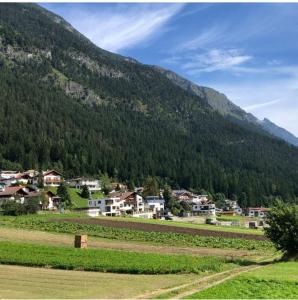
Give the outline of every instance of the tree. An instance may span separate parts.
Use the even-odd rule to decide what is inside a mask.
[[[225,195],[222,193],[216,193],[213,198],[215,203],[217,204],[215,205],[219,208],[223,208],[221,209],[225,208],[226,204],[225,199]]]
[[[81,197],[84,198],[88,199],[90,197],[90,193],[88,188],[87,185],[83,185],[81,193]]]
[[[164,188],[163,197],[165,201],[165,207],[170,210],[172,211],[173,207],[174,207],[175,201],[172,195],[172,191],[170,186],[169,185],[165,185]]]
[[[292,205],[286,204],[281,201],[277,201],[275,205],[268,214],[266,221],[269,226],[265,228],[265,233],[268,238],[274,243],[277,249],[283,251],[286,257],[297,257],[298,251],[298,205]]]
[[[25,208],[26,213],[31,214],[35,214],[40,208],[40,197],[34,197],[26,199],[26,201],[24,205],[24,210]]]
[[[61,201],[64,203],[67,208],[71,208],[72,204],[72,202],[66,186],[63,182],[58,186],[57,190],[57,194],[60,198],[61,196]]]
[[[149,196],[159,196],[160,192],[159,193],[159,188],[158,183],[155,177],[147,177],[147,178],[144,184],[144,188],[143,195],[144,197]]]
[[[41,169],[38,174],[38,178],[37,185],[38,188],[42,188],[43,190],[44,186],[44,182],[43,177]]]

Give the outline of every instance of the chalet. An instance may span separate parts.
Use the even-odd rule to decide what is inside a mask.
[[[176,198],[179,201],[185,201],[187,202],[192,201],[193,197],[193,194],[190,192],[186,190],[173,190],[172,192],[172,196]]]
[[[247,209],[247,215],[250,217],[254,217],[263,218],[267,216],[267,213],[271,210],[268,208],[264,208],[262,207],[252,208],[251,207]]]
[[[44,186],[54,187],[58,187],[63,181],[62,174],[54,170],[48,170],[46,171],[42,171],[42,177]],[[36,175],[32,181],[33,184],[38,184],[39,176],[40,175]]]
[[[47,198],[48,202],[48,204],[41,208],[45,209],[54,210],[58,209],[61,202],[61,197],[60,197],[56,195],[52,192],[51,191],[47,191],[45,194],[46,199]]]
[[[122,183],[116,182],[112,182],[114,183],[111,183],[112,190],[114,191],[119,190],[123,191],[127,191],[128,189],[127,185],[126,185]]]
[[[94,192],[102,190],[101,189],[101,183],[99,180],[83,177],[78,177],[80,178],[76,178],[68,180],[67,182],[69,186],[78,189],[82,189],[82,188],[85,184],[88,188],[90,192]]]
[[[19,173],[20,175],[20,171],[16,171],[2,170],[0,173],[0,178],[3,179],[15,178]]]
[[[0,193],[0,203],[2,203],[11,200],[17,200],[21,202],[22,204],[24,201],[24,197],[28,195],[30,191],[23,186],[18,186],[14,187],[5,187],[3,191],[1,192]]]

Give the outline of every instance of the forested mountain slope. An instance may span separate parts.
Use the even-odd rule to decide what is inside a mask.
[[[154,175],[176,187],[204,189],[213,193],[224,192],[229,198],[235,193],[243,203],[254,205],[267,204],[276,196],[282,196],[285,200],[294,201],[298,195],[298,150],[282,141],[231,122],[214,110],[203,98],[191,94],[175,84],[153,67],[140,64],[133,60],[110,53],[95,46],[59,17],[35,5],[25,4],[1,4],[0,9],[0,168],[57,168],[68,177],[78,175],[93,175],[103,172],[139,186],[147,175]]]
[[[211,107],[217,111],[222,115],[228,119],[237,123],[245,127],[249,127],[250,129],[258,131],[264,131],[293,145],[298,146],[298,138],[291,133],[275,124],[268,119],[260,120],[250,113],[248,113],[228,99],[225,95],[211,88],[197,85],[190,81],[169,70],[156,66],[154,66],[157,70],[163,74],[174,83],[190,93],[198,96],[205,100]]]

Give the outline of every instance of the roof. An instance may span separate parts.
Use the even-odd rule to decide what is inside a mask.
[[[0,192],[0,197],[3,196],[12,196],[16,194],[17,192],[22,191],[23,194],[28,194],[30,193],[23,190],[24,187],[22,186],[18,186],[16,187],[8,187],[2,192]]]
[[[44,171],[42,172],[43,176],[46,176],[52,173],[55,173],[61,176],[63,175],[59,172],[55,170],[46,170],[48,171]]]
[[[249,207],[248,210],[263,211],[270,211],[270,208],[259,207],[255,208]]]
[[[124,200],[131,196],[132,194],[136,194],[136,192],[112,192],[114,193],[110,193],[109,196],[109,197],[114,198],[118,198],[118,197],[122,200]]]

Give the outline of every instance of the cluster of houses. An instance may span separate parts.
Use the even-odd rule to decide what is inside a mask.
[[[91,216],[96,216],[100,215],[111,216],[131,215],[135,217],[150,218],[155,218],[168,217],[171,215],[167,210],[163,196],[163,191],[157,196],[151,196],[141,197],[143,188],[137,188],[133,191],[128,191],[127,186],[120,183],[112,183],[112,191],[107,197],[103,198],[93,199],[92,194],[101,190],[102,186],[100,180],[85,177],[81,177],[65,180],[60,172],[53,170],[48,170],[39,172],[34,170],[23,171],[0,171],[0,204],[6,201],[13,200],[17,200],[23,203],[28,199],[34,197],[39,197],[42,193],[48,199],[44,203],[40,203],[41,209],[53,210],[58,209],[62,199],[50,191],[49,187],[58,187],[63,181],[70,187],[80,190],[86,185],[90,193],[90,197],[87,201],[87,213]],[[186,190],[173,190],[172,195],[177,201],[187,203],[190,211],[185,214],[190,216],[203,215],[214,216],[219,213],[245,214],[251,217],[265,217],[268,211],[266,208],[249,208],[244,211],[239,207],[236,201],[226,200],[230,212],[224,212],[216,207],[215,203],[209,199],[207,195],[197,195]],[[40,181],[45,189],[38,188]]]

